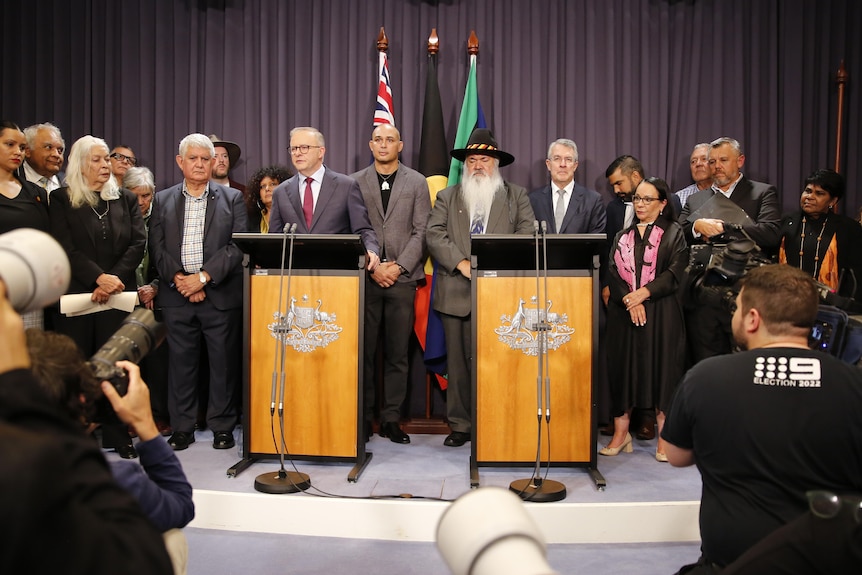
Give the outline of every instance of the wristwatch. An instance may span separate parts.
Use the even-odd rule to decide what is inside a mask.
[[[206,276],[204,272],[202,271],[200,271],[198,275],[201,283],[205,285],[207,282]]]

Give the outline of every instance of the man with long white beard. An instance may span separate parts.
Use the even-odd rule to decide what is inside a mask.
[[[512,155],[500,150],[490,130],[478,127],[472,133],[465,148],[451,151],[452,157],[465,163],[462,182],[438,192],[428,223],[426,237],[429,253],[437,261],[436,284],[432,305],[440,314],[446,341],[448,370],[447,417],[451,431],[443,445],[454,447],[461,446],[471,439],[471,361],[472,357],[471,326],[471,235],[487,233],[500,234],[532,234],[535,217],[526,191],[523,187],[504,181],[498,169],[515,161]]]

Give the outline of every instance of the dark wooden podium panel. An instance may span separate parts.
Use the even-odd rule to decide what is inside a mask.
[[[287,449],[292,455],[349,458],[357,457],[357,441],[360,364],[358,355],[360,331],[359,315],[360,280],[355,272],[350,276],[333,275],[318,271],[313,275],[294,275],[291,280],[291,298],[295,299],[296,323],[302,337],[297,344],[305,350],[298,350],[289,343],[286,347],[285,365],[286,379],[284,402],[285,438]],[[279,450],[273,444],[270,413],[272,378],[277,341],[268,327],[274,323],[279,308],[278,301],[280,279],[278,275],[251,275],[249,391],[250,437],[249,451],[253,454],[277,454]],[[276,438],[280,435],[277,410],[274,420]],[[328,338],[333,338],[324,346],[315,344]],[[281,309],[285,315],[290,302],[286,302]],[[283,298],[287,296],[285,279]]]
[[[524,277],[524,273],[514,272],[506,276],[476,277],[475,345],[476,353],[476,435],[475,454],[478,464],[509,463],[530,464],[536,460],[537,430],[537,367],[535,319],[537,315],[536,302],[531,300],[536,294],[536,276]],[[589,463],[595,455],[591,438],[593,339],[593,279],[590,275],[548,277],[549,323],[551,327],[548,360],[551,382],[551,461],[559,463]],[[543,418],[541,458],[547,459],[547,436]]]

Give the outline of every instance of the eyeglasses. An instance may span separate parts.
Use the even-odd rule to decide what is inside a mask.
[[[849,507],[857,524],[862,523],[862,500],[858,497],[841,497],[834,493],[822,490],[815,490],[806,492],[809,503],[809,510],[816,516],[823,519],[830,519],[838,516],[844,506]]]
[[[137,163],[136,158],[124,155],[118,152],[115,152],[111,154],[110,153],[109,157],[128,164],[134,167]]]
[[[315,148],[320,148],[323,146],[311,145],[302,145],[298,146],[292,146],[287,148],[287,149],[291,155],[304,154],[308,153],[310,149]]]
[[[646,205],[650,205],[651,203],[656,201],[660,201],[660,198],[643,197],[639,196],[633,196],[632,199],[633,204],[638,203],[642,203]]]

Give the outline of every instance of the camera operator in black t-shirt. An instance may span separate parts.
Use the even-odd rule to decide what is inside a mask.
[[[784,265],[768,265],[753,270],[744,277],[732,320],[733,336],[744,352],[705,359],[688,371],[674,398],[662,433],[669,462],[675,466],[697,465],[703,480],[700,520],[702,556],[696,564],[683,567],[678,573],[695,574],[720,573],[862,573],[862,512],[859,508],[862,484],[862,370],[823,353],[808,349],[808,338],[818,310],[818,295],[813,280],[799,269]]]

